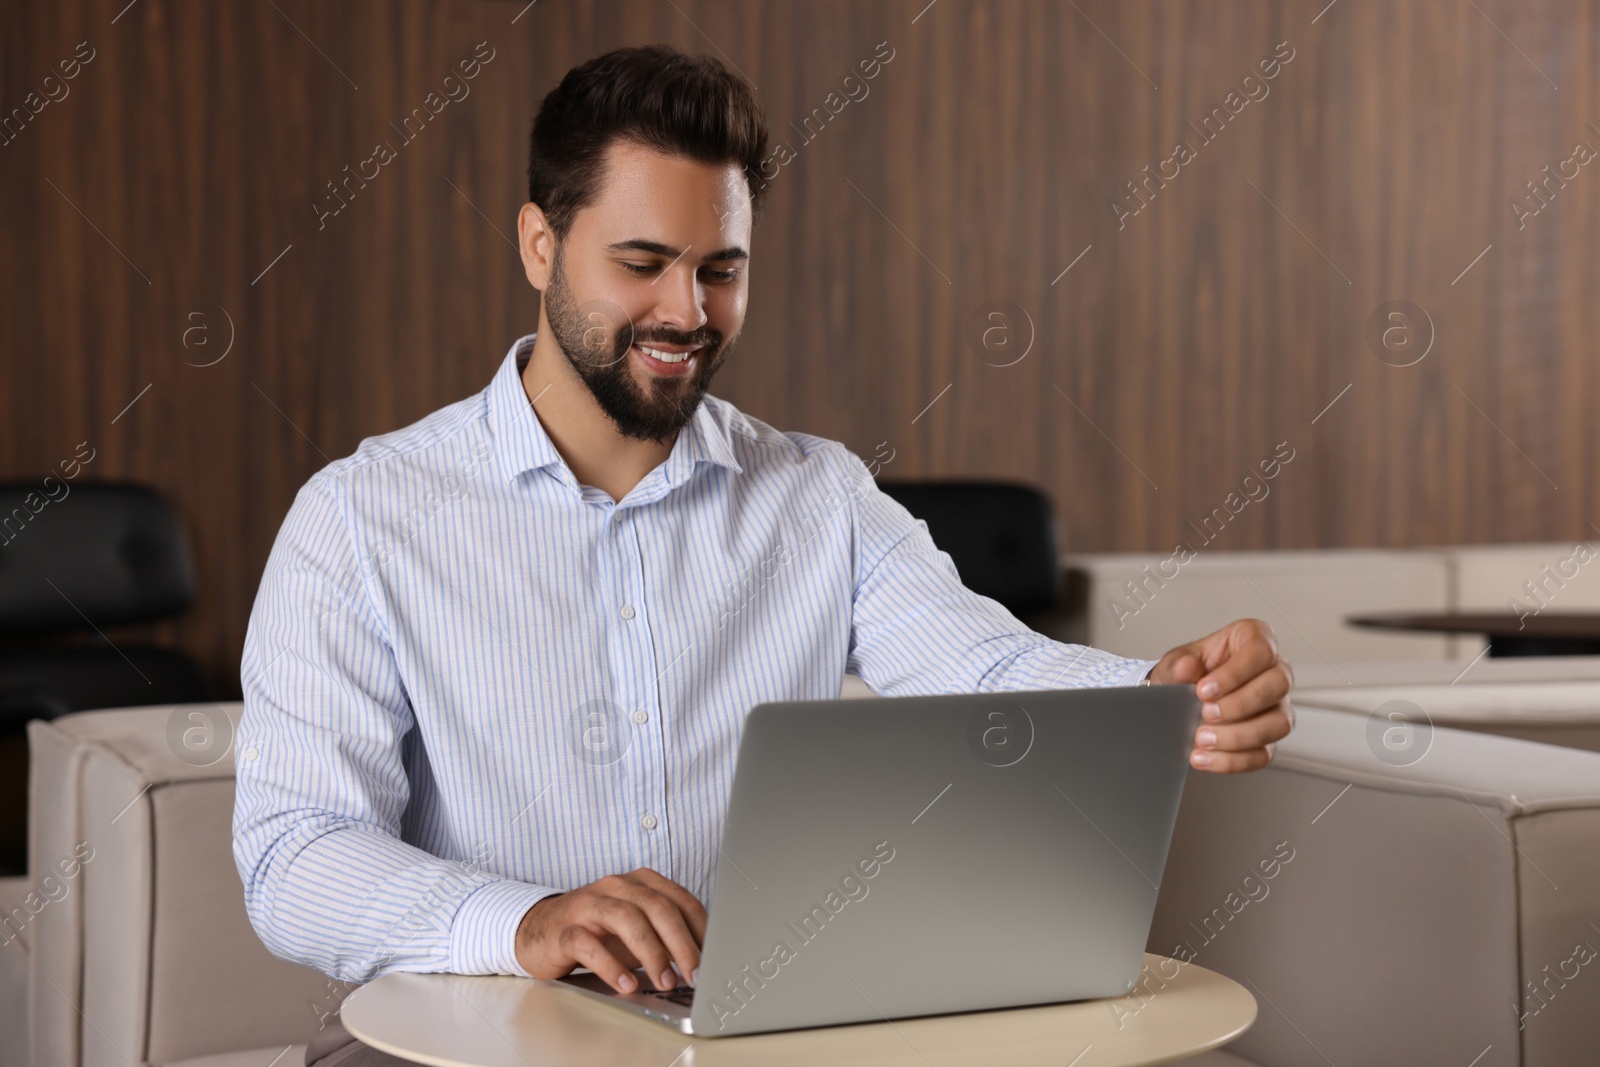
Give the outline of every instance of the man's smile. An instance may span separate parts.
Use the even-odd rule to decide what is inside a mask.
[[[706,345],[672,345],[661,342],[640,342],[630,346],[633,352],[648,370],[660,376],[677,377],[688,375],[698,366],[698,353]]]

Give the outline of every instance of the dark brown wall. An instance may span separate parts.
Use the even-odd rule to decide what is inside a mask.
[[[1249,3],[845,2],[405,2],[26,0],[0,13],[0,103],[10,112],[86,40],[95,58],[0,151],[1,477],[42,475],[88,440],[98,453],[83,478],[138,478],[173,495],[197,543],[201,595],[191,614],[157,633],[191,647],[229,689],[259,571],[297,486],[329,459],[483,386],[512,338],[536,325],[537,307],[509,240],[523,195],[525,134],[537,101],[574,62],[619,44],[659,40],[726,57],[757,84],[776,136],[798,147],[773,180],[769,215],[757,234],[751,313],[739,352],[715,390],[770,423],[842,439],[864,455],[890,442],[890,476],[987,475],[1042,482],[1055,496],[1071,550],[1168,550],[1284,441],[1296,457],[1215,543],[1218,548],[1345,546],[1588,538],[1596,533],[1595,337],[1600,331],[1600,160],[1580,168],[1537,214],[1518,219],[1508,201],[1583,144],[1600,147],[1600,4],[1529,0]],[[1395,298],[1422,306],[1437,336],[1425,359],[1409,368],[1382,363],[1362,338],[1373,309]],[[483,41],[495,51],[470,88],[404,146],[392,127]],[[867,88],[804,146],[793,128],[884,41],[894,56]],[[1209,144],[1191,129],[1283,41],[1294,56]],[[313,205],[383,139],[399,156],[321,229]],[[1195,154],[1139,213],[1119,220],[1112,201],[1185,139]],[[1011,349],[972,347],[988,301],[1010,301]]]

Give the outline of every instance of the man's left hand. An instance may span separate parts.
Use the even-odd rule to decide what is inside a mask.
[[[1203,724],[1198,730],[1190,761],[1194,767],[1223,774],[1260,769],[1271,761],[1276,743],[1291,731],[1295,715],[1287,697],[1293,685],[1292,668],[1279,654],[1276,638],[1269,623],[1243,618],[1195,642],[1174,648],[1163,656],[1148,676],[1153,684],[1194,684],[1202,703]]]

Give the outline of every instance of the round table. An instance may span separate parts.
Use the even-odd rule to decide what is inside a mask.
[[[1456,634],[1481,634],[1488,638],[1490,656],[1600,655],[1600,613],[1529,612],[1421,613],[1406,612],[1353,615],[1346,620],[1353,625],[1386,630],[1434,632]]]
[[[1126,996],[1061,1004],[722,1038],[691,1038],[554,982],[502,976],[399,973],[384,976],[354,991],[342,1005],[341,1020],[350,1033],[373,1048],[436,1067],[740,1067],[751,1064],[766,1067],[925,1067],[934,1062],[940,1067],[1122,1067],[1173,1062],[1221,1046],[1242,1034],[1254,1021],[1258,1007],[1249,991],[1231,979],[1197,966],[1148,953],[1137,991]]]

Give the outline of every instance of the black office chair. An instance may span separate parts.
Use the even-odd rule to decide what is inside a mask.
[[[182,612],[192,601],[194,579],[187,541],[169,501],[152,489],[126,484],[50,481],[0,483],[0,874],[25,870],[27,778],[26,722],[81,710],[211,700],[211,691],[194,661],[181,651],[107,639],[104,630],[114,625],[152,621]]]
[[[950,555],[965,586],[1000,603],[1026,623],[1058,605],[1061,577],[1053,510],[1049,498],[1038,489],[1021,484],[992,481],[883,481],[878,483],[880,489],[903,505],[912,515],[925,521],[934,544]]]

